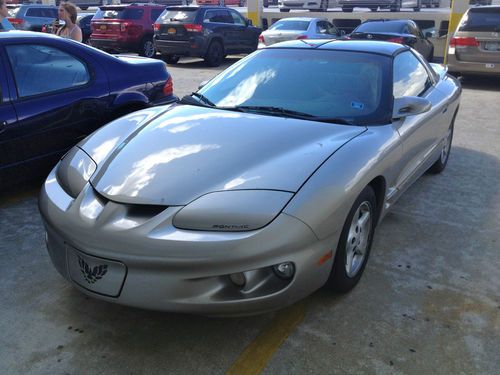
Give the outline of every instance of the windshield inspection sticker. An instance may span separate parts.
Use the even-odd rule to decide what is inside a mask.
[[[351,106],[352,108],[361,110],[364,109],[364,104],[359,102],[351,102]]]

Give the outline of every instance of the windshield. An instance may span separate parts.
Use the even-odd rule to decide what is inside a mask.
[[[391,116],[390,112],[391,100],[389,69],[390,57],[366,53],[322,50],[282,49],[265,49],[256,52],[227,69],[212,80],[199,91],[207,100],[219,107],[233,108],[242,107],[271,107],[289,111],[294,111],[321,119],[343,119],[348,123],[364,124],[387,123]]]
[[[308,21],[303,21],[287,20],[289,21],[282,20],[284,21],[279,21],[275,23],[269,27],[269,30],[299,30],[304,31],[308,29],[310,22]]]
[[[462,20],[459,26],[459,31],[500,31],[500,8],[471,8],[468,13]]]
[[[390,33],[401,33],[405,25],[399,22],[367,22],[358,26],[353,32],[354,33],[358,32],[363,33],[389,32]]]

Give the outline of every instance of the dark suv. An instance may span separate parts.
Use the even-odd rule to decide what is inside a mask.
[[[175,64],[181,56],[203,57],[209,66],[219,66],[227,54],[250,53],[257,49],[258,41],[261,29],[254,26],[237,11],[226,7],[212,6],[174,6],[166,9],[160,16],[154,26],[154,41],[156,48],[162,55],[166,63]]]
[[[158,17],[165,9],[165,5],[149,4],[140,4],[135,4],[114,6],[101,6],[91,21],[91,26],[92,32],[90,40],[91,45],[97,48],[107,51],[130,52],[138,52],[141,56],[154,57],[156,53],[155,47],[153,41],[153,29],[152,25]]]

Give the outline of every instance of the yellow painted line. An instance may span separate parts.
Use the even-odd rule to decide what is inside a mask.
[[[275,353],[293,330],[304,318],[306,309],[304,300],[297,303],[278,312],[274,318],[266,325],[260,333],[245,349],[225,374],[230,375],[258,375],[266,366]]]

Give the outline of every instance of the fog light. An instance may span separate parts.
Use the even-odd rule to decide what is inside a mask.
[[[231,281],[236,285],[240,287],[243,287],[246,283],[246,278],[244,274],[245,273],[233,273],[235,274],[231,274],[230,277]]]
[[[294,264],[290,262],[284,262],[273,266],[273,269],[277,276],[278,276],[284,279],[289,279],[294,276],[295,269]]]

